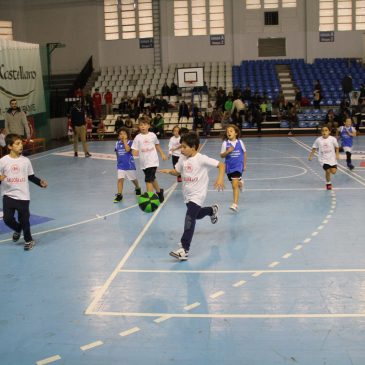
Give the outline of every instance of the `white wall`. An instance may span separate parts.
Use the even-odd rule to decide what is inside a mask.
[[[237,65],[243,60],[258,59],[257,39],[264,37],[286,37],[287,58],[304,58],[310,62],[317,57],[362,57],[362,31],[344,32],[335,32],[335,43],[319,43],[318,20],[318,0],[298,0],[298,7],[294,9],[279,9],[279,26],[267,27],[263,25],[263,10],[255,11],[245,11],[243,0],[225,0],[225,46],[210,46],[210,36],[186,37],[173,37],[173,0],[160,0],[162,33],[161,42],[163,66],[172,63],[207,61],[229,61]],[[78,73],[92,54],[96,68],[102,65],[131,64],[153,64],[153,49],[140,49],[138,40],[105,41],[103,31],[103,0],[0,0],[0,18],[4,20],[13,20],[15,40],[44,44],[50,42],[66,43],[66,48],[56,49],[52,55],[52,73]]]

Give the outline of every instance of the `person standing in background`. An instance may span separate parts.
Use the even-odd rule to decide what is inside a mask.
[[[25,113],[18,107],[16,99],[10,99],[10,107],[7,111],[5,115],[5,132],[6,134],[10,133],[20,135],[23,139],[25,136],[28,141],[31,137],[28,122]]]
[[[91,155],[88,150],[88,147],[86,141],[86,132],[85,117],[85,113],[79,101],[77,104],[75,104],[71,111],[71,123],[74,133],[74,137],[73,141],[74,147],[74,156],[78,158],[78,142],[80,137],[82,143],[84,152],[86,157],[90,157]]]

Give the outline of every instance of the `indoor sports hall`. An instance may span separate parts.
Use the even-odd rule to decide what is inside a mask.
[[[31,210],[35,223],[33,229],[36,246],[31,252],[24,253],[21,244],[12,244],[9,231],[1,235],[1,348],[3,364],[28,364],[52,362],[67,364],[141,364],[147,362],[154,364],[219,364],[290,364],[361,364],[364,357],[364,270],[362,217],[365,182],[364,170],[357,160],[354,172],[349,172],[342,161],[333,180],[334,190],[325,191],[322,169],[318,162],[306,160],[314,137],[244,138],[248,155],[248,166],[244,176],[245,184],[238,215],[229,209],[232,192],[227,180],[225,192],[213,191],[213,183],[218,171],[210,171],[211,187],[207,197],[207,204],[219,203],[219,222],[213,226],[208,218],[198,222],[188,261],[180,263],[167,254],[177,247],[182,231],[185,212],[181,188],[173,176],[158,175],[160,185],[166,189],[166,200],[153,215],[144,213],[138,208],[132,185],[126,184],[124,201],[118,205],[111,203],[115,187],[114,142],[95,142],[90,146],[93,153],[92,159],[74,158],[70,146],[31,156],[34,169],[50,183],[46,191],[32,186]],[[217,157],[221,146],[220,139],[202,140],[202,153]],[[364,137],[359,137],[355,146],[360,150],[364,148]],[[163,161],[161,167],[169,167],[172,161]]]
[[[365,365],[365,260],[364,235],[365,167],[365,1],[357,0],[0,0],[0,157],[9,152],[3,144],[8,127],[9,101],[16,99],[20,112],[25,112],[29,130],[24,126],[24,155],[29,158],[36,176],[49,182],[46,190],[30,183],[30,221],[35,247],[24,251],[24,239],[13,242],[13,231],[3,222],[4,203],[0,203],[0,365],[194,365]],[[138,132],[138,120],[144,112],[155,120],[159,114],[164,121],[157,131],[161,148],[167,155],[173,128],[177,125],[200,135],[200,153],[224,162],[220,155],[227,119],[241,128],[241,139],[248,153],[238,211],[232,211],[232,186],[225,174],[223,192],[213,188],[219,169],[210,169],[206,206],[219,205],[218,222],[213,225],[208,217],[198,220],[187,261],[179,261],[168,254],[179,247],[186,211],[181,183],[176,177],[157,172],[157,178],[166,198],[152,214],[140,210],[133,184],[125,180],[122,201],[113,203],[117,189],[117,165],[115,149],[118,136],[118,123],[129,124],[133,139]],[[325,173],[317,158],[307,159],[323,125],[329,123],[332,135],[349,118],[359,133],[353,139],[352,168],[342,150],[330,191],[326,188]],[[76,137],[73,112],[77,107],[87,134],[88,158],[80,141],[76,157],[72,139]],[[195,120],[200,111],[207,119],[211,110],[223,112],[208,128]],[[140,159],[136,158],[137,176],[143,193],[146,189]],[[172,161],[159,158],[159,169],[172,169]],[[232,107],[238,98],[245,106],[239,110]],[[93,97],[99,92],[100,104]]]

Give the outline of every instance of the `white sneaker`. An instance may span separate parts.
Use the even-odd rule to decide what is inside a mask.
[[[231,204],[230,209],[236,212],[238,212],[238,205],[234,203],[232,203],[232,206]]]
[[[243,179],[242,181],[241,179],[238,184],[239,188],[241,192],[243,191],[244,183]]]
[[[212,207],[213,211],[213,213],[210,217],[211,221],[212,224],[216,224],[218,220],[218,214],[219,206],[216,204],[215,203]]]
[[[186,250],[184,248],[180,248],[178,249],[170,252],[169,255],[181,261],[185,261],[188,260],[188,251],[184,251]]]

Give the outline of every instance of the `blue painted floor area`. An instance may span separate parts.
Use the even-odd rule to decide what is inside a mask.
[[[34,217],[51,218],[33,222],[32,231],[37,244],[31,252],[23,252],[22,243],[12,244],[9,233],[0,233],[0,363],[5,365],[46,364],[92,365],[107,364],[149,365],[182,364],[276,365],[287,364],[317,365],[322,364],[361,365],[365,363],[365,277],[364,226],[365,170],[360,164],[365,158],[365,137],[357,137],[354,148],[354,172],[348,172],[344,159],[340,161],[338,172],[333,179],[334,191],[325,191],[324,172],[316,160],[306,160],[315,137],[297,137],[289,138],[247,138],[248,168],[244,175],[245,187],[241,195],[239,213],[231,212],[232,192],[227,178],[225,192],[215,192],[212,185],[218,171],[211,170],[211,186],[205,204],[219,203],[220,208],[219,223],[213,226],[208,218],[198,221],[188,262],[177,262],[167,254],[176,248],[182,233],[185,211],[181,187],[172,176],[158,175],[159,183],[166,191],[164,204],[153,214],[145,214],[137,207],[133,184],[125,182],[123,202],[112,204],[116,188],[116,171],[112,141],[89,143],[93,158],[73,157],[71,146],[31,156],[35,174],[48,180],[50,186],[43,190],[31,184],[31,212]],[[221,139],[203,140],[203,153],[219,159]],[[138,170],[139,180],[144,188],[142,172]],[[166,151],[168,140],[162,140],[162,146]],[[171,160],[160,164],[170,168]]]

